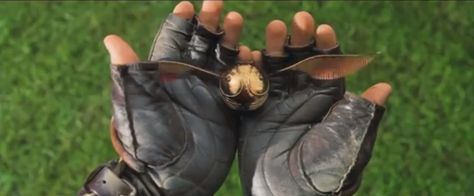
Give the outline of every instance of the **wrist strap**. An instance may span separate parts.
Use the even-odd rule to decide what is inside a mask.
[[[78,195],[81,196],[107,196],[111,195],[136,196],[136,189],[129,183],[118,176],[121,171],[123,167],[123,164],[120,160],[118,163],[114,161],[109,164],[103,165],[94,170],[89,176],[86,181],[84,186],[81,190]]]

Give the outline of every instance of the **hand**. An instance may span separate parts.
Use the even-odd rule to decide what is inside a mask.
[[[111,68],[113,83],[113,101],[114,114],[111,126],[111,134],[114,147],[125,164],[126,169],[111,168],[120,171],[116,174],[132,185],[139,195],[212,195],[222,184],[232,163],[236,147],[236,130],[237,116],[225,106],[218,95],[218,88],[214,82],[191,74],[186,74],[179,76],[159,75],[159,64],[140,62],[138,57],[128,44],[115,34],[105,37],[104,43],[111,57]],[[236,12],[229,13],[224,20],[223,29],[226,33],[222,38],[223,32],[218,28],[219,18],[223,5],[222,1],[204,1],[198,22],[194,15],[194,8],[190,2],[180,2],[158,32],[151,50],[149,60],[154,62],[165,59],[178,61],[212,69],[218,69],[235,64],[238,59],[238,42],[243,21],[242,17]],[[94,182],[97,177],[91,176],[91,186],[86,186],[89,192],[99,192],[100,188],[94,189]],[[123,194],[116,188],[110,188],[115,194]]]
[[[309,195],[352,194],[357,190],[363,169],[369,160],[376,134],[377,125],[382,115],[383,110],[381,106],[389,96],[391,89],[388,84],[380,83],[373,86],[366,91],[359,97],[349,93],[345,94],[344,79],[330,80],[315,80],[305,74],[297,72],[284,72],[270,78],[270,95],[266,103],[259,110],[243,115],[240,128],[239,151],[239,161],[241,180],[245,195],[282,195]],[[294,16],[289,43],[285,43],[287,36],[285,23],[277,20],[270,23],[266,30],[266,48],[262,53],[255,51],[250,56],[267,71],[276,70],[313,55],[322,54],[336,54],[340,52],[333,29],[328,25],[319,25],[314,34],[314,22],[312,16],[305,12],[299,12]]]

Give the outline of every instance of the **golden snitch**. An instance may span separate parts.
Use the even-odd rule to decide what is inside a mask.
[[[173,61],[158,61],[160,72],[176,74],[180,74],[188,71],[195,70],[211,75],[219,79],[219,83],[220,93],[226,105],[235,110],[255,110],[264,104],[268,96],[268,92],[270,87],[268,76],[274,74],[280,73],[289,70],[293,70],[305,72],[315,79],[326,80],[338,79],[355,72],[368,64],[374,57],[374,55],[319,55],[310,57],[272,73],[264,73],[261,68],[250,64],[238,64],[220,73],[218,73],[189,64]]]

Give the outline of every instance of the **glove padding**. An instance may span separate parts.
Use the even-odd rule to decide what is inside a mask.
[[[245,195],[273,196],[299,195],[297,196],[313,195],[351,194],[357,190],[362,171],[369,160],[376,134],[377,125],[382,115],[382,108],[349,93],[345,94],[344,79],[330,80],[316,80],[303,73],[297,72],[283,72],[270,78],[270,91],[271,95],[263,107],[256,111],[242,116],[242,124],[240,128],[239,153],[239,161],[241,180]],[[313,55],[324,54],[340,54],[339,46],[329,50],[323,50],[313,49],[313,43],[305,47],[297,48],[287,48],[287,55],[276,57],[267,56],[263,50],[263,66],[269,71],[277,70],[295,62]]]
[[[162,26],[155,39],[148,62],[124,65],[112,65],[111,70],[113,82],[113,120],[112,138],[115,148],[129,169],[125,169],[120,175],[137,189],[137,195],[212,195],[222,184],[231,166],[236,148],[236,128],[237,116],[225,106],[219,95],[216,81],[212,79],[204,79],[192,74],[165,77],[159,74],[159,65],[155,61],[162,60],[173,60],[211,69],[219,69],[234,64],[237,58],[238,50],[224,48],[218,43],[222,33],[211,33],[195,20],[185,20],[171,14]],[[135,184],[154,184],[160,193],[150,192],[149,188]]]
[[[345,195],[354,193],[358,187],[362,171],[369,161],[376,135],[377,126],[382,116],[383,108],[367,101],[350,93],[346,93],[344,98],[336,103],[325,118],[319,123],[298,123],[295,118],[302,109],[294,111],[294,115],[286,120],[287,124],[276,127],[271,126],[274,122],[266,122],[261,125],[252,133],[248,133],[239,147],[240,153],[239,159],[242,167],[241,172],[242,173],[247,195],[276,195],[325,195],[340,194]],[[302,104],[298,101],[292,104]]]

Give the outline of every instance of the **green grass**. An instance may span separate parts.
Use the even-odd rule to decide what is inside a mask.
[[[474,59],[474,4],[470,2],[365,2],[354,3],[342,2],[315,3],[311,1],[297,2],[273,2],[247,3],[234,1],[226,3],[226,11],[238,10],[246,19],[242,42],[252,48],[262,48],[265,25],[273,18],[283,19],[288,25],[295,11],[306,10],[314,14],[318,23],[331,23],[338,33],[339,40],[346,52],[357,53],[383,52],[370,67],[348,78],[348,89],[359,93],[376,82],[386,81],[392,84],[394,91],[381,126],[373,157],[365,173],[363,183],[357,195],[466,195],[474,193],[474,116]],[[79,189],[88,173],[99,164],[116,157],[108,138],[108,123],[110,115],[110,81],[108,73],[108,56],[102,44],[103,37],[111,32],[121,35],[145,58],[153,37],[163,18],[172,10],[174,2],[156,2],[86,3],[74,2],[52,3],[0,3],[0,195],[72,195]],[[241,195],[236,165],[218,195]]]

